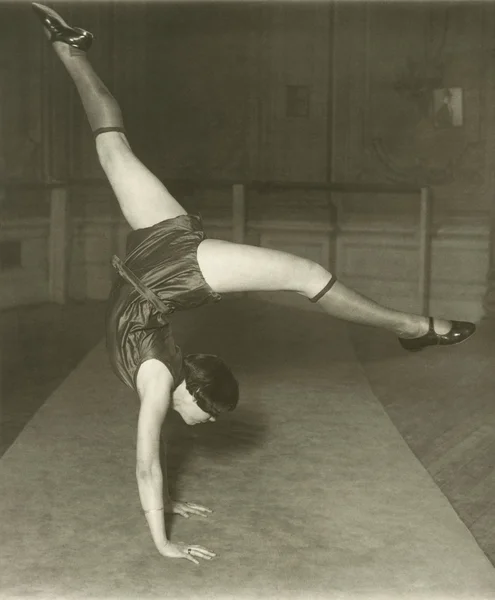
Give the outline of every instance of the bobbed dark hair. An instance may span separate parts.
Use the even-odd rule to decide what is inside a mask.
[[[190,354],[184,357],[183,372],[187,391],[195,398],[199,407],[211,415],[216,416],[221,413],[234,410],[238,403],[239,397],[239,385],[231,370],[222,359],[215,355],[207,354]]]

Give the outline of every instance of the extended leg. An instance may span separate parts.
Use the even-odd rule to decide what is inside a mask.
[[[198,251],[198,262],[205,278],[214,291],[221,293],[247,291],[294,291],[316,301],[324,311],[338,318],[361,324],[384,328],[395,333],[401,338],[412,339],[424,336],[429,331],[429,319],[423,316],[402,312],[387,308],[369,299],[335,280],[327,270],[312,261],[283,252],[270,249],[238,244],[217,240],[205,240],[200,245]],[[462,328],[462,333],[453,339],[454,329],[452,321],[435,319],[433,336],[438,335],[443,336],[450,335],[453,341],[443,340],[444,344],[461,342],[474,332],[474,325],[470,324],[454,325]]]
[[[120,108],[116,100],[95,72],[87,57],[86,50],[90,42],[71,45],[76,34],[81,31],[69,27],[56,12],[34,2],[33,7],[45,26],[45,31],[52,42],[53,47],[75,84],[92,130],[95,136],[96,146],[101,165],[111,184],[125,218],[133,229],[148,227],[164,220],[186,213],[182,206],[173,198],[162,183],[133,154],[125,134],[124,125]]]

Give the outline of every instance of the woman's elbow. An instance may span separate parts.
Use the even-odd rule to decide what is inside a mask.
[[[136,465],[136,476],[139,481],[144,481],[157,478],[162,476],[160,465],[159,461],[149,461],[144,462],[138,461]]]

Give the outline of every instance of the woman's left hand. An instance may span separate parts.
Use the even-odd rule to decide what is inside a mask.
[[[194,515],[203,517],[207,517],[212,511],[205,507],[194,503],[188,502],[182,502],[170,500],[169,502],[165,504],[164,508],[166,513],[178,514],[188,519],[190,515]]]

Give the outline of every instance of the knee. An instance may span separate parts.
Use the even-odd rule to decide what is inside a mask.
[[[328,283],[332,277],[332,275],[329,271],[319,264],[310,261],[307,266],[299,293],[310,299],[316,296]]]

